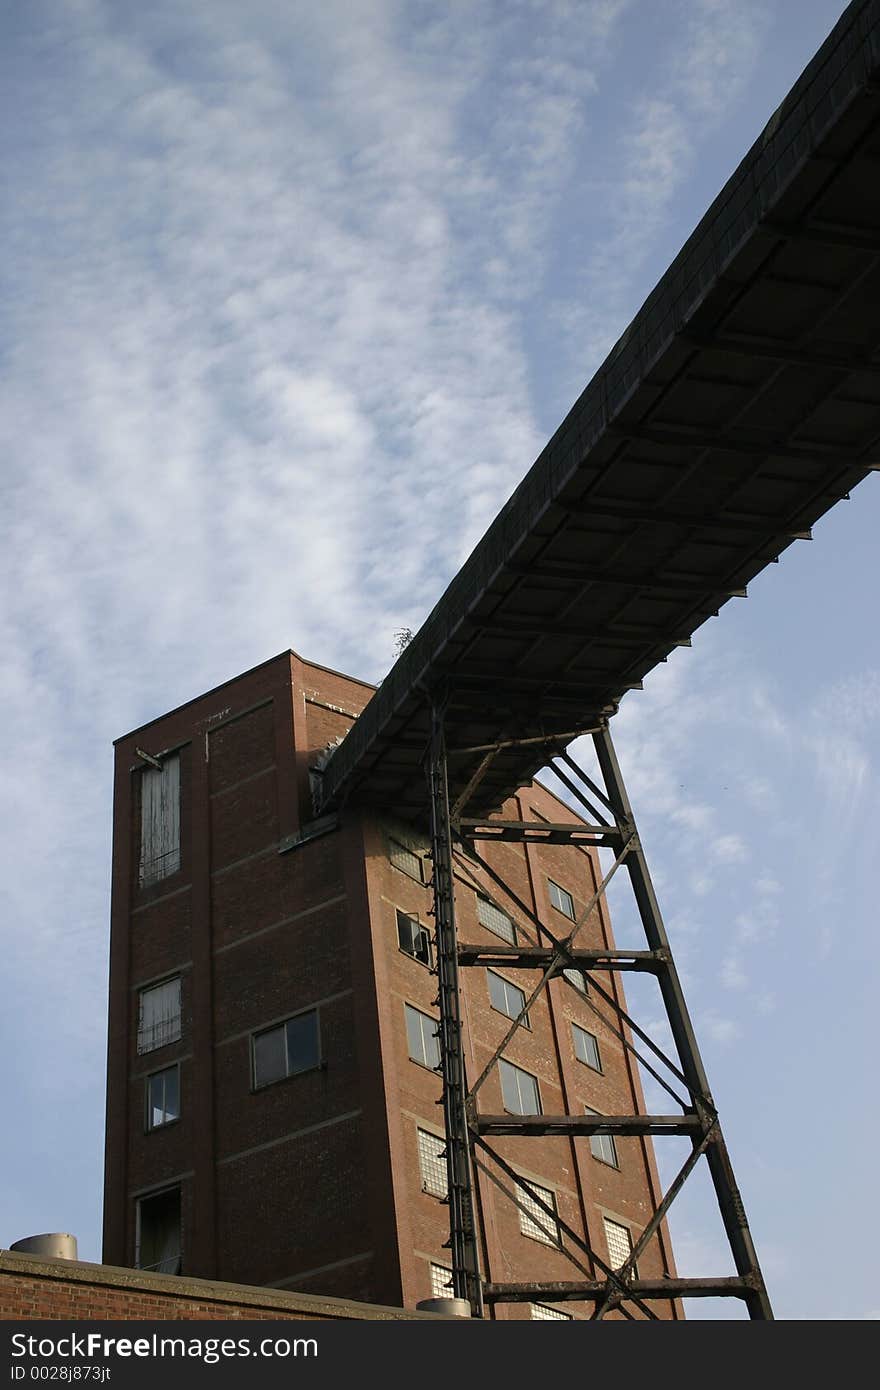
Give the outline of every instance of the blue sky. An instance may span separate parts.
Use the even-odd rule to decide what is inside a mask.
[[[291,645],[311,659],[378,681],[393,661],[395,629],[418,626],[843,9],[837,0],[515,0],[322,2],[12,0],[0,10],[0,435],[2,800],[3,1112],[7,1118],[0,1197],[0,1245],[41,1230],[75,1231],[83,1258],[99,1259],[113,737]],[[778,1316],[817,1319],[879,1316],[869,1233],[877,1116],[867,1105],[876,985],[876,835],[880,749],[880,642],[874,617],[880,489],[871,478],[758,580],[623,703],[615,734]],[[717,1221],[699,1187],[677,1207],[672,1231],[685,1272],[715,1273],[725,1255]],[[804,1289],[801,1274],[847,1262],[846,1282]]]

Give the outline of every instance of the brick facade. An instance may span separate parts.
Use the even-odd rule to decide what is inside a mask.
[[[436,1315],[275,1290],[155,1274],[81,1262],[43,1259],[32,1255],[0,1250],[0,1321],[61,1320],[306,1320],[436,1320]]]
[[[447,1264],[448,1208],[423,1187],[417,1131],[441,1132],[440,1078],[409,1057],[405,1007],[436,1017],[437,980],[424,963],[398,948],[397,909],[430,926],[430,889],[391,861],[393,842],[422,856],[425,843],[389,815],[350,810],[328,825],[311,824],[310,770],[327,744],[344,736],[373,689],[303,661],[291,651],[117,741],[116,760],[104,1258],[115,1266],[136,1264],[138,1202],[163,1189],[180,1188],[184,1274],[409,1307],[432,1294],[430,1264]],[[630,1113],[644,1108],[639,1079],[629,1055],[580,994],[559,977],[530,1010],[530,1029],[514,1037],[505,1055],[537,1080],[544,1113]],[[617,1168],[597,1159],[589,1140],[506,1138],[494,1148],[521,1173],[554,1194],[560,1216],[606,1258],[605,1216],[637,1235],[655,1206],[658,1183],[649,1139],[617,1139]],[[524,903],[550,924],[566,925],[547,895],[551,878],[583,908],[599,881],[596,854],[583,848],[492,843],[484,855]],[[484,1267],[497,1282],[577,1278],[573,1265],[553,1246],[524,1233],[516,1206],[485,1176],[480,1177]],[[180,869],[155,883],[139,886],[141,752],[162,757],[178,749],[180,758]],[[253,1036],[300,1012],[317,1011],[321,1064],[263,1087],[253,1084]],[[486,969],[462,970],[468,1071],[478,1076],[510,1022],[490,1004]],[[182,1008],[181,1038],[144,1055],[137,1054],[139,991],[170,976],[180,976]],[[477,916],[479,892],[502,898],[484,871],[462,859],[457,870],[458,935],[463,942],[499,944]],[[174,1064],[180,1067],[180,1119],[145,1133],[144,1089],[150,1073]],[[507,803],[508,817],[574,821],[571,810],[534,784]],[[646,1276],[675,1273],[667,1234],[663,1227],[639,1266]],[[578,939],[578,945],[614,945],[605,909],[596,909]],[[574,1053],[573,1022],[596,1037],[601,1069],[585,1065]],[[503,1112],[497,1068],[485,1081],[481,1110]],[[537,981],[534,972],[499,969],[497,974],[528,993]],[[495,1317],[527,1318],[529,1305],[501,1305]],[[619,976],[602,977],[622,1002]],[[571,1304],[565,1311],[584,1317],[587,1308]]]

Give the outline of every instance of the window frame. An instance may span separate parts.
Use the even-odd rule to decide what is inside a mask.
[[[532,1302],[530,1305],[530,1318],[533,1320],[574,1320],[573,1315],[565,1312],[550,1305],[536,1303]],[[542,1310],[536,1314],[535,1309]]]
[[[576,1060],[598,1074],[604,1074],[598,1039],[591,1031],[573,1020],[569,1020],[572,1031],[573,1048]],[[595,1048],[596,1064],[579,1054],[578,1047],[578,1034],[583,1034],[588,1038],[592,1039]]]
[[[589,1135],[592,1158],[615,1170],[620,1171],[620,1163],[615,1141],[614,1134],[602,1135]],[[595,1146],[597,1143],[601,1149],[604,1144],[610,1145],[610,1150],[613,1156],[613,1160],[605,1157],[603,1153],[597,1151]],[[585,1104],[585,1114],[601,1117],[602,1113]]]
[[[408,878],[424,886],[425,882],[424,861],[420,854],[392,835],[388,835],[387,840],[389,864],[400,872],[404,873]],[[411,857],[418,865],[418,873],[413,873],[401,863],[396,861],[395,852],[399,852],[403,857]]]
[[[295,1077],[322,1069],[324,1065],[320,1019],[320,1010],[316,1005],[297,1011],[281,1019],[252,1031],[249,1036],[251,1089],[253,1093],[290,1080]],[[257,1040],[274,1032],[283,1031],[285,1055],[285,1065],[289,1068],[289,1051],[287,1027],[292,1021],[312,1015],[314,1022],[316,1045],[316,1060],[306,1065],[293,1070],[287,1069],[284,1075],[265,1080],[259,1080],[257,1073]]]
[[[589,996],[589,983],[585,971],[579,967],[565,967],[561,973],[563,977],[574,990],[583,997]],[[571,976],[578,976],[578,982],[576,982]]]
[[[619,1270],[630,1256],[636,1242],[633,1238],[633,1232],[631,1226],[620,1219],[603,1214],[602,1218],[603,1224],[603,1232],[606,1242],[606,1248],[609,1259],[609,1267],[615,1271]],[[629,1243],[629,1248],[626,1258],[617,1265],[612,1264],[613,1257],[608,1232],[608,1225],[625,1232]],[[638,1261],[631,1268],[630,1273],[633,1278],[638,1278]]]
[[[540,1091],[539,1081],[537,1076],[502,1057],[499,1061],[499,1076],[501,1080],[502,1098],[503,1107],[506,1113],[524,1116],[543,1113]],[[528,1077],[534,1085],[537,1108],[533,1110],[511,1109],[507,1104],[505,1093],[504,1078],[505,1074],[504,1067],[516,1073]],[[519,1094],[519,1083],[517,1079],[517,1089]]]
[[[446,1165],[446,1158],[433,1153],[426,1158],[423,1153],[422,1138],[429,1139],[441,1149],[445,1149],[446,1143],[445,1137],[425,1128],[423,1124],[417,1124],[416,1129],[419,1170],[421,1181],[421,1190],[425,1193],[440,1200],[448,1198],[448,1175]],[[442,1180],[438,1179],[439,1190],[430,1185],[430,1171],[426,1173],[426,1165],[437,1164],[442,1171]]]
[[[407,1042],[409,1061],[438,1076],[441,1063],[441,1052],[439,1034],[440,1021],[417,1006],[404,1000],[404,1010]],[[436,1065],[430,1065],[428,1061],[412,1055],[409,1017],[410,1012],[422,1020],[427,1020],[437,1027],[432,1037],[436,1046],[437,1060]],[[420,1021],[419,1026],[419,1034],[425,1053],[427,1050],[423,1026]]]
[[[182,1011],[183,997],[181,972],[177,972],[164,978],[138,988],[138,1017],[136,1041],[137,1056],[145,1056],[181,1040],[182,1034]],[[176,1033],[148,1046],[142,1046],[142,1039],[146,1033],[143,1028],[144,996],[176,982],[178,987],[177,994]]]
[[[144,1079],[145,1118],[144,1116],[145,1133],[152,1133],[170,1126],[180,1121],[182,1112],[181,1079],[179,1061],[149,1073]],[[157,1123],[152,1123],[151,1118],[153,1110],[158,1107],[153,1106],[151,1095],[153,1082],[158,1078],[167,1076],[171,1073],[176,1073],[176,1087],[177,1113],[167,1119],[161,1120]],[[165,1088],[163,1084],[163,1111],[164,1109]]]
[[[453,1271],[451,1267],[445,1266],[434,1260],[429,1260],[429,1281],[432,1298],[455,1298],[453,1279]],[[447,1274],[449,1279],[441,1285],[435,1276],[440,1273]]]
[[[429,969],[433,969],[433,945],[430,931],[428,927],[420,922],[418,916],[395,907],[398,944],[399,951]],[[413,951],[406,948],[401,941],[401,919],[417,928],[425,939],[427,959],[425,960]]]
[[[477,920],[480,925],[497,937],[511,945],[517,945],[517,926],[510,914],[496,904],[484,894],[478,892],[476,896],[477,902]],[[481,915],[481,903],[507,920],[510,928],[510,934],[498,930],[487,922]]]
[[[137,838],[137,886],[142,890],[151,888],[180,872],[182,866],[181,787],[181,758],[179,748],[159,756],[157,766],[149,762],[140,767],[137,794],[138,833]],[[148,839],[151,835],[145,813],[147,802],[146,788],[155,784],[157,776],[177,783],[173,789],[173,806],[171,823],[165,832],[170,847],[147,858]],[[169,790],[168,800],[171,805],[172,795]],[[161,803],[163,795],[160,788],[159,797]]]
[[[527,997],[524,990],[519,986],[508,980],[496,970],[487,967],[486,971],[490,1008],[512,1021],[519,1017],[520,1010],[525,1008]],[[514,990],[521,998],[523,1004],[512,1013],[506,1008],[499,1007],[492,996],[492,987],[490,982],[490,976],[500,981],[506,990]],[[531,1031],[532,1030],[527,1009],[519,1025]]]
[[[559,1222],[557,1192],[522,1174],[523,1179],[553,1208],[554,1215],[551,1219],[535,1202],[529,1191],[523,1186],[517,1185],[515,1191],[518,1202],[522,1204],[517,1208],[519,1219],[520,1233],[527,1238],[553,1248],[560,1248],[562,1243]],[[535,1215],[522,1209],[530,1203],[534,1203]],[[549,1224],[552,1222],[553,1227],[552,1231],[540,1223],[545,1222]],[[526,1229],[526,1223],[530,1223],[534,1230]]]
[[[554,880],[548,876],[547,880],[549,900],[553,908],[558,911],[570,921],[576,921],[576,914],[573,895]],[[567,900],[571,908],[570,913],[562,904],[562,900]],[[560,900],[556,900],[557,895]]]
[[[135,1199],[135,1235],[134,1268],[152,1273],[167,1273],[179,1275],[182,1273],[183,1257],[183,1201],[182,1184],[172,1183],[143,1194]],[[165,1262],[160,1261],[148,1266],[141,1264],[143,1244],[143,1205],[171,1193],[176,1193],[178,1201],[178,1232],[177,1269],[165,1271],[157,1269],[156,1264]]]

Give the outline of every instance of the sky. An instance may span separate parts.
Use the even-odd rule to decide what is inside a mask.
[[[392,666],[398,629],[416,630],[841,13],[839,0],[653,0],[248,0],[8,0],[0,9],[0,709],[6,754],[0,763],[3,1142],[0,1247],[38,1231],[73,1231],[83,1259],[100,1260],[113,738],[285,649],[374,682]],[[871,477],[786,553],[624,701],[612,727],[777,1317],[812,1320],[877,1318],[873,1076],[878,792],[880,788],[880,638],[874,614],[880,481]],[[729,1256],[705,1183],[694,1183],[672,1208],[672,1232],[682,1273],[725,1273]],[[629,945],[627,905],[612,903],[618,941]],[[803,1276],[845,1266],[846,1280]]]

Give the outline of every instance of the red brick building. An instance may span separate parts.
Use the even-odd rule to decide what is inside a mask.
[[[315,821],[309,780],[323,751],[349,730],[373,688],[285,653],[120,739],[116,744],[104,1260],[111,1264],[412,1308],[420,1300],[445,1291],[448,1229],[434,1023],[437,1016],[426,842],[391,816],[353,811]],[[575,975],[551,980],[484,1087],[487,1112],[631,1113],[645,1109],[634,1061],[611,1031],[599,1024]],[[620,1263],[657,1204],[659,1188],[649,1139],[500,1138],[496,1149],[609,1264]],[[497,1282],[579,1278],[561,1251],[552,1217],[519,1208],[483,1173],[478,1176],[483,1268]],[[485,857],[548,925],[580,912],[599,882],[595,851],[548,845],[491,843]],[[469,1072],[480,1073],[536,980],[520,970],[463,970],[462,1002]],[[462,941],[491,944],[529,930],[482,870],[464,858],[458,863],[456,912]],[[505,808],[519,819],[576,820],[570,808],[533,783]],[[638,1267],[646,1278],[675,1274],[667,1234],[662,1226]],[[493,1317],[587,1316],[587,1305],[569,1303],[557,1310],[526,1304],[501,1305]],[[581,934],[583,946],[612,947],[610,922],[598,908]],[[622,1002],[619,976],[606,976]]]

